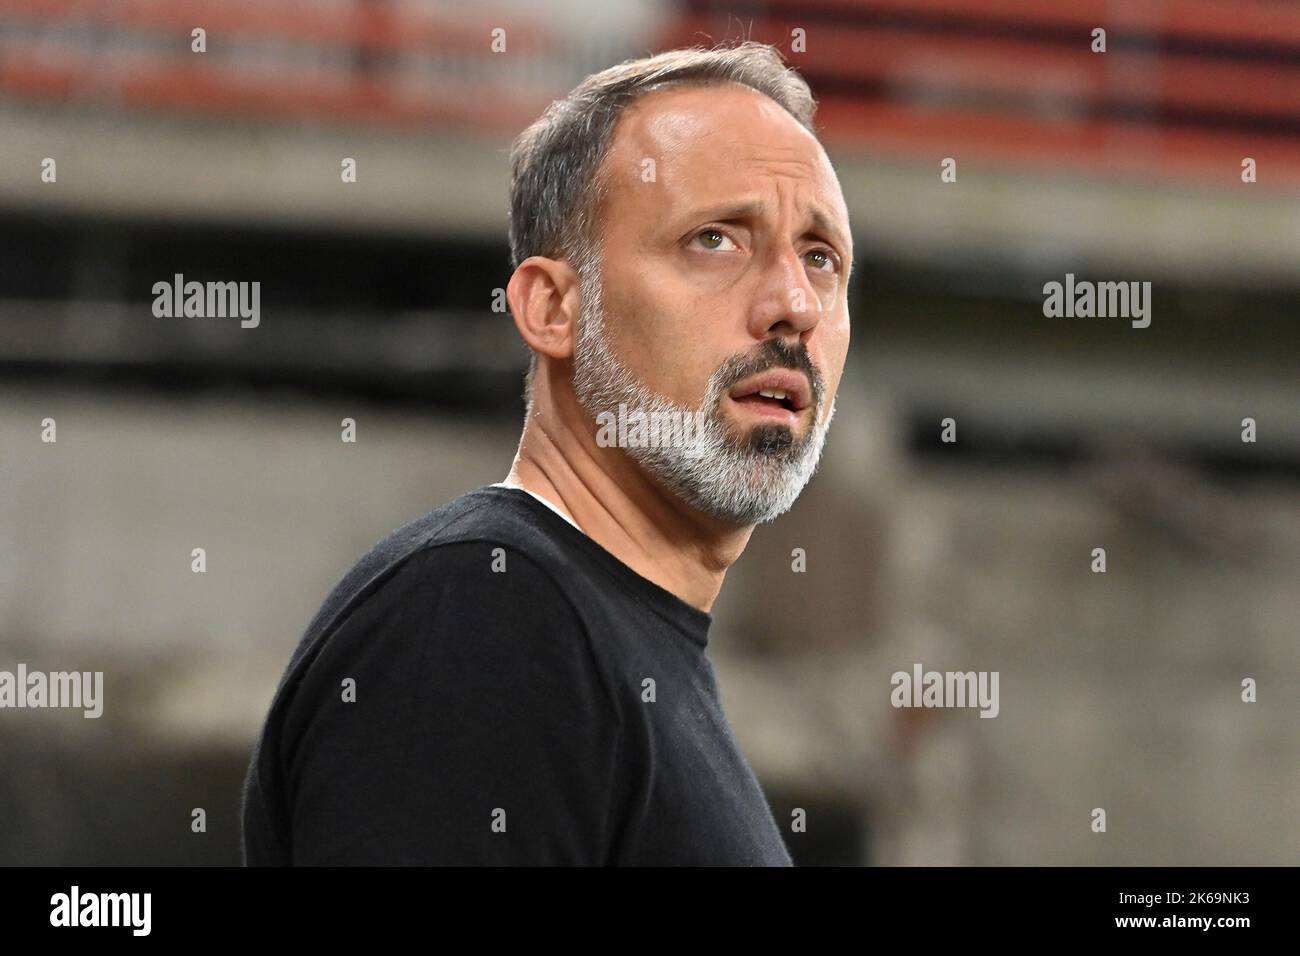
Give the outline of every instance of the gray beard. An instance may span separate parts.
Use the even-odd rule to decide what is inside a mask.
[[[693,442],[624,448],[625,452],[650,476],[673,495],[703,513],[744,526],[773,520],[790,509],[817,469],[834,409],[834,398],[824,419],[816,422],[803,439],[791,439],[785,426],[754,426],[747,437],[734,435],[722,418],[721,399],[734,382],[738,359],[724,364],[710,379],[702,403],[696,407],[678,404],[650,390],[614,355],[604,324],[598,261],[590,261],[579,268],[583,304],[575,346],[573,387],[580,406],[594,419],[599,413],[616,411],[620,405],[652,415],[697,415],[702,425]]]

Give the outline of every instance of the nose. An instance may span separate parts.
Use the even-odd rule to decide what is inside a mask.
[[[770,263],[764,270],[750,319],[750,332],[756,339],[763,340],[777,336],[806,344],[822,317],[824,306],[806,271],[801,254],[792,244],[784,244],[772,254]]]

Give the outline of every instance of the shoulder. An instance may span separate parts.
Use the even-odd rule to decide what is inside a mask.
[[[599,659],[586,608],[592,603],[573,541],[553,523],[563,519],[540,511],[531,501],[499,489],[479,489],[392,532],[356,563],[316,616],[308,640],[328,672],[334,663],[368,660],[376,670],[397,680],[410,668],[474,682],[504,678],[507,670],[518,679],[608,685],[607,668]]]
[[[511,634],[547,629],[585,637],[587,629],[580,607],[581,598],[567,586],[562,570],[532,549],[520,547],[517,541],[495,536],[434,542],[415,550],[393,565],[371,591],[352,608],[351,616],[406,616],[412,628],[435,628],[457,621],[471,622],[486,630]]]
[[[358,564],[332,616],[320,626],[283,695],[278,754],[284,774],[294,862],[477,863],[570,862],[596,864],[605,861],[620,794],[626,704],[616,695],[577,605],[528,533],[529,521],[501,507],[468,508],[459,500],[391,534]],[[487,823],[509,811],[511,840]]]
[[[383,723],[429,719],[445,729],[476,715],[489,724],[503,726],[502,721],[560,725],[567,734],[593,722],[622,722],[613,686],[576,598],[562,583],[563,575],[548,565],[548,551],[535,546],[513,526],[510,515],[437,523],[434,513],[391,534],[358,563],[325,603],[291,666],[285,702],[295,709],[294,733],[304,733],[319,721],[319,706],[338,697],[338,689],[349,677],[357,691],[356,713]]]
[[[503,489],[483,488],[466,494],[390,532],[354,563],[322,604],[308,629],[308,638],[328,632],[365,606],[397,602],[447,608],[472,604],[475,599],[526,599],[537,609],[572,612],[580,620],[581,594],[576,592],[582,576],[574,574],[575,554],[556,533],[557,516],[541,515],[532,503]]]

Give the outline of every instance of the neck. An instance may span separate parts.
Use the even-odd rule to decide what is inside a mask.
[[[754,528],[717,520],[688,506],[656,484],[621,449],[600,447],[595,442],[595,427],[574,401],[558,406],[536,395],[509,475],[511,481],[550,500],[565,510],[589,537],[639,574],[704,612],[710,611],[723,583],[727,569],[742,553]]]

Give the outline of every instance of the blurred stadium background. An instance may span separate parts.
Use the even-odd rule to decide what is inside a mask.
[[[0,712],[0,864],[238,863],[239,785],[277,679],[315,608],[349,564],[385,532],[466,490],[504,477],[517,442],[525,351],[492,295],[507,282],[506,155],[512,136],[589,72],[650,51],[744,37],[775,43],[812,84],[855,230],[854,345],[822,474],[790,515],[758,531],[723,592],[710,645],[731,720],[782,821],[807,808],[809,832],[787,838],[799,864],[1295,864],[1300,832],[1300,5],[1280,0],[1208,0],[1050,3],[1013,0],[415,2],[411,0],[0,0],[0,668],[104,670],[106,713]],[[891,709],[889,676],[913,666],[1001,672],[1001,715]],[[1044,319],[1041,286],[1064,276],[1154,283],[1152,327],[1136,331],[1123,319]],[[153,317],[151,287],[173,277],[262,282],[262,323]],[[808,573],[791,575],[791,548],[808,549]],[[1107,548],[1108,573],[1090,572],[1093,547]],[[1108,810],[1108,833],[1090,832],[1092,808]],[[943,417],[957,420],[958,443],[939,441]],[[208,551],[207,574],[190,572],[193,547]],[[958,160],[958,182],[940,183],[943,158]],[[1241,703],[1244,677],[1258,680],[1259,702]],[[357,420],[357,444],[339,440],[343,417]],[[57,420],[58,443],[39,441],[43,418]],[[1090,51],[1093,28],[1107,29],[1107,53]],[[343,158],[357,160],[358,182],[341,183]],[[1258,442],[1242,443],[1244,417],[1258,421]],[[190,832],[195,807],[207,810],[207,833]],[[1242,183],[1243,158],[1257,161],[1258,182]],[[57,161],[57,182],[41,181],[44,159]]]

